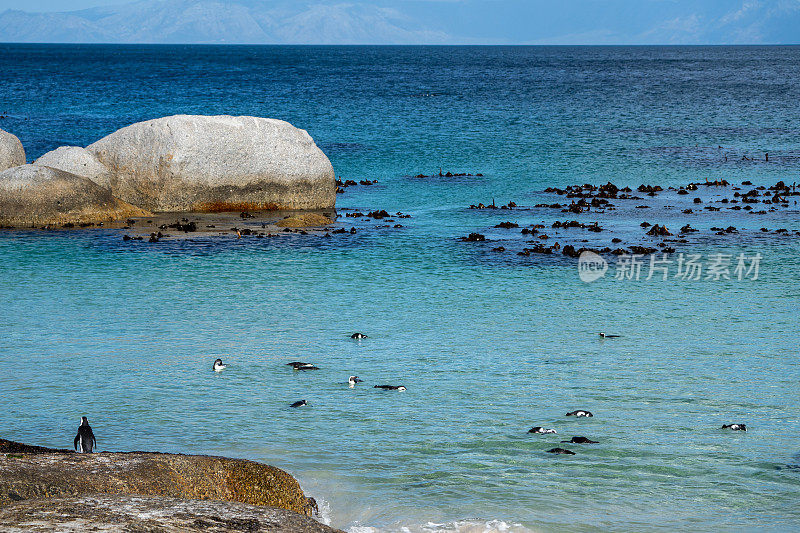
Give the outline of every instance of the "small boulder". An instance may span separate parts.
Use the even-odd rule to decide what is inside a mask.
[[[26,164],[26,155],[22,143],[15,135],[0,129],[0,172],[10,168]]]
[[[110,173],[106,167],[90,152],[84,148],[75,146],[62,146],[43,155],[36,160],[35,164],[49,167],[65,171],[75,175],[87,178],[105,188],[111,189],[110,178]]]
[[[149,212],[131,205],[112,196],[111,192],[86,178],[48,167],[36,165],[22,165],[0,172],[0,225],[19,226],[63,225],[68,223],[87,224],[132,217],[151,216]]]

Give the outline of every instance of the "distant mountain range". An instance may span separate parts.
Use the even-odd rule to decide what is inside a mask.
[[[415,22],[395,9],[360,3],[317,3],[291,1],[221,0],[145,0],[123,5],[57,13],[32,13],[16,10],[8,10],[0,14],[0,42],[120,43],[308,44],[435,44],[451,41],[446,33],[416,27]]]
[[[31,13],[13,9],[0,13],[0,42],[130,43],[304,44],[753,44],[800,43],[800,0],[559,0],[309,0],[141,0],[114,6],[55,13]]]

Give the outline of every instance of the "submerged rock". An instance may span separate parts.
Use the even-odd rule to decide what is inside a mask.
[[[87,178],[105,188],[110,188],[110,173],[106,167],[90,152],[84,148],[75,146],[63,146],[42,155],[34,163],[41,166],[46,166],[68,172],[75,175]]]
[[[26,164],[26,159],[25,152],[22,143],[15,135],[0,129],[0,171]]]
[[[281,120],[244,116],[215,116],[178,115],[131,124],[86,147],[111,171],[111,189],[116,196],[133,204],[155,211],[250,211],[276,209],[315,209],[330,208],[335,204],[336,188],[332,165],[307,132]]]
[[[149,495],[187,499],[220,500],[278,507],[309,515],[311,510],[298,482],[289,474],[275,467],[247,460],[208,456],[197,456],[142,452],[78,454],[63,450],[33,447],[0,439],[0,503],[0,507],[16,501],[41,498],[80,496],[100,493]]]
[[[112,196],[111,192],[90,180],[61,170],[39,165],[23,165],[0,172],[0,225],[24,226],[63,225],[68,223],[86,224],[132,217],[149,216],[149,212],[129,204]]]
[[[312,227],[323,226],[333,224],[333,220],[321,214],[310,212],[312,213],[304,213],[287,217],[277,222],[276,225],[280,227],[290,228],[291,227]]]
[[[41,532],[80,533],[88,531],[97,531],[126,533],[135,532],[183,533],[192,532],[264,532],[333,533],[337,531],[312,519],[288,510],[272,507],[263,507],[232,502],[189,500],[170,498],[121,495],[93,495],[80,497],[31,500],[19,502],[0,509],[0,529],[6,533]]]

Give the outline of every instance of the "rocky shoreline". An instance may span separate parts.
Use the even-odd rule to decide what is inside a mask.
[[[297,481],[283,470],[252,461],[210,456],[199,456],[146,452],[79,454],[70,451],[33,446],[0,439],[0,529],[7,531],[84,531],[93,529],[105,531],[308,531],[326,533],[336,531],[310,518],[317,510],[315,499],[306,497]]]

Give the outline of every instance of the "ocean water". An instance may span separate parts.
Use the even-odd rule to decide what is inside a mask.
[[[89,417],[101,450],[149,450],[215,454],[261,460],[288,470],[321,505],[325,522],[350,531],[520,531],[797,530],[800,526],[800,372],[798,346],[800,215],[796,203],[759,215],[724,209],[683,214],[680,202],[692,202],[669,191],[611,212],[575,215],[532,206],[565,200],[543,189],[581,183],[677,186],[717,179],[767,185],[800,178],[800,47],[267,47],[0,45],[0,127],[20,136],[30,160],[61,145],[85,145],[131,122],[178,113],[253,115],[281,118],[309,131],[344,179],[378,179],[376,185],[351,187],[337,198],[338,213],[383,209],[412,215],[389,224],[342,217],[337,224],[357,234],[259,239],[205,238],[148,243],[124,242],[114,230],[2,231],[0,241],[0,437],[41,445],[69,447],[81,414]],[[612,230],[629,244],[655,243],[638,225],[645,220],[676,230],[686,222],[699,229],[677,252],[733,256],[730,279],[628,279],[616,279],[613,261],[606,276],[589,284],[580,279],[576,259],[515,254],[527,245],[519,231],[494,228],[502,220],[527,225],[575,218],[607,227],[606,233],[545,230],[562,243],[609,243]],[[738,254],[761,257],[759,274],[738,279],[733,270]],[[519,210],[469,210],[468,205],[494,200],[500,205],[514,200]],[[285,362],[313,361],[321,370],[294,373]],[[726,191],[702,187],[697,193],[707,206]],[[483,176],[413,178],[442,170]],[[599,445],[559,444],[574,435],[586,435]],[[406,385],[406,392],[382,392],[371,387],[385,383]],[[485,233],[490,243],[459,242],[470,232]],[[747,423],[747,433],[719,430],[731,421]],[[535,425],[556,428],[558,435],[529,435]],[[739,233],[719,237],[710,227],[731,225]],[[230,365],[220,375],[209,370],[216,356]],[[580,420],[563,414],[589,408],[595,417]],[[575,456],[546,454],[554,445],[573,449]],[[348,375],[359,375],[366,383],[348,388]],[[297,399],[309,400],[305,409],[287,408]],[[361,342],[348,338],[356,330],[370,335]],[[601,340],[598,331],[623,335]]]

